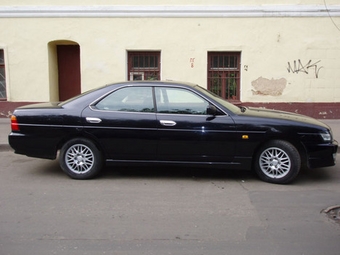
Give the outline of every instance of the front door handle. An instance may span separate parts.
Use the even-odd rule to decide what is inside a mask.
[[[173,121],[169,120],[160,120],[161,125],[166,126],[175,126],[177,123]]]
[[[96,124],[101,122],[102,120],[100,118],[90,117],[86,117],[86,121],[89,123],[95,123]]]

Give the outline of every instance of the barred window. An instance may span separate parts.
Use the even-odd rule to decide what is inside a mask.
[[[160,52],[156,51],[146,52],[139,52],[132,51],[128,52],[128,80],[160,80]]]
[[[226,99],[236,100],[240,100],[240,52],[208,52],[208,89],[214,93]]]
[[[5,69],[4,52],[4,50],[0,49],[0,100],[3,100],[7,98],[6,91],[6,86]]]

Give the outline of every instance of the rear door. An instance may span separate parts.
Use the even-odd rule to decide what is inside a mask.
[[[125,161],[136,160],[152,160],[156,158],[157,141],[156,126],[157,125],[154,107],[152,87],[123,87],[111,93],[101,100],[85,110],[82,115],[85,123],[84,129],[88,133],[95,137],[104,149],[108,159]]]
[[[207,109],[210,103],[199,95],[188,89],[176,87],[156,87],[155,89],[157,112],[157,121],[159,138],[158,153],[158,158],[163,161],[198,162],[231,162],[234,156],[235,144],[235,126],[233,121],[228,115],[221,115],[214,117],[207,114]]]

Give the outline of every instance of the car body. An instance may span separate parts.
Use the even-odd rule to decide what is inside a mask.
[[[38,158],[55,159],[60,151],[59,158],[61,168],[71,177],[77,179],[88,179],[97,175],[104,164],[162,164],[219,167],[227,169],[253,169],[262,180],[274,183],[289,183],[298,175],[301,166],[312,168],[331,166],[335,164],[338,143],[333,139],[331,128],[317,120],[306,116],[286,112],[254,108],[238,107],[228,102],[197,85],[188,83],[153,81],[138,81],[117,83],[104,86],[82,94],[63,103],[40,103],[17,108],[11,119],[12,131],[9,136],[9,143],[16,153]]]

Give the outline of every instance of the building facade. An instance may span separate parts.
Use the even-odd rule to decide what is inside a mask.
[[[0,8],[0,114],[7,117],[15,106],[35,102],[60,101],[88,90],[110,83],[127,80],[176,80],[196,83],[214,92],[236,104],[286,110],[319,118],[340,118],[340,4],[335,0],[287,0],[279,4],[275,1],[230,1],[214,0],[210,1],[178,0],[170,1],[156,0],[136,1],[110,0],[102,1],[86,0],[82,1],[70,0],[53,1],[33,0],[28,3],[21,1],[1,0]]]

